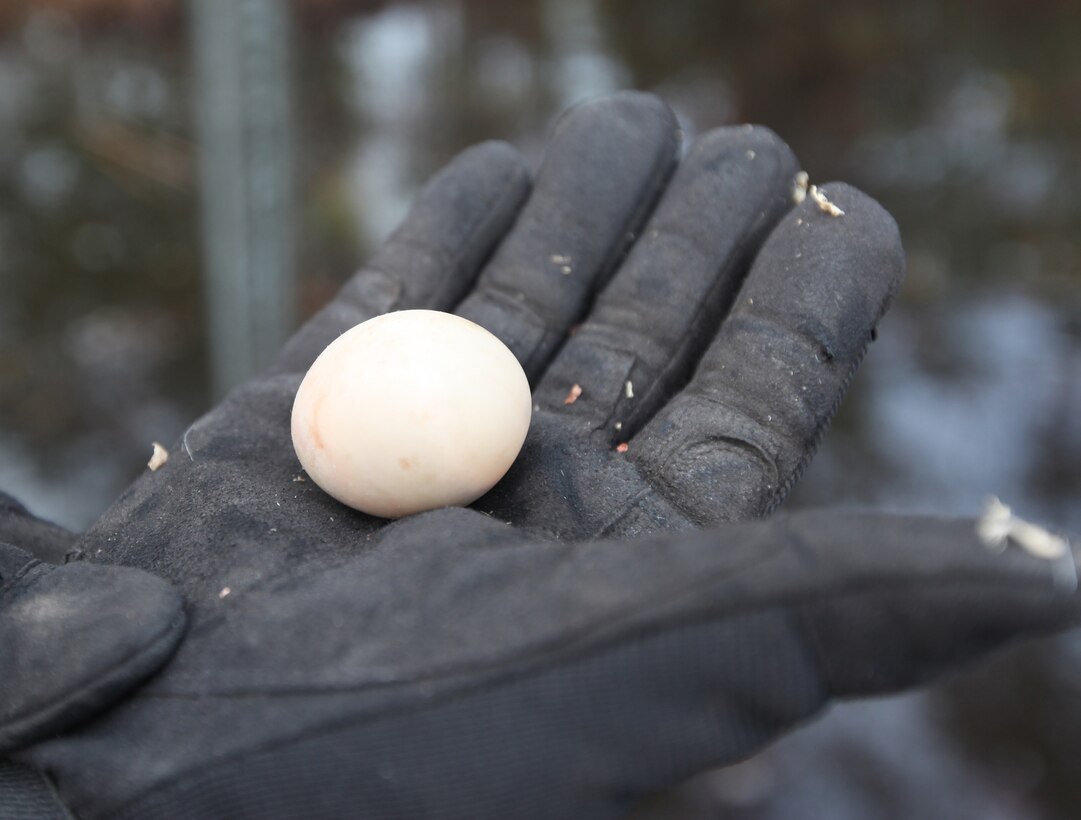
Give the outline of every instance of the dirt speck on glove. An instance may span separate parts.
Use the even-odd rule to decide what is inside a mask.
[[[156,471],[168,461],[169,453],[167,449],[157,442],[152,443],[153,450],[152,455],[147,465],[151,471]]]

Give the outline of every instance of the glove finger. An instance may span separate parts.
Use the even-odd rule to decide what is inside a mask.
[[[592,308],[588,318],[562,348],[535,393],[538,405],[566,413],[574,422],[605,430],[606,444],[625,440],[687,379],[693,363],[716,332],[722,315],[730,306],[750,262],[765,237],[791,205],[791,191],[798,164],[789,147],[768,129],[740,127],[715,130],[698,141],[672,180],[640,240]],[[564,410],[562,405],[575,383],[583,388],[579,399]]]
[[[556,127],[532,195],[518,221],[479,278],[476,288],[455,311],[493,332],[516,354],[531,381],[541,372],[571,326],[580,319],[597,287],[611,274],[647,216],[675,164],[681,136],[674,116],[665,104],[652,95],[624,92],[577,106],[564,115]]]
[[[0,668],[4,671],[0,687],[0,755],[66,729],[106,709],[165,664],[179,644],[187,621],[178,593],[164,580],[135,569],[76,562],[61,566],[40,563],[25,552],[0,543]]]
[[[60,780],[88,815],[111,814],[123,802],[130,817],[165,816],[177,805],[261,816],[283,806],[311,807],[311,793],[321,794],[319,816],[388,815],[403,805],[434,816],[610,817],[637,797],[748,754],[821,708],[831,696],[867,691],[835,676],[853,659],[875,681],[875,691],[905,685],[1010,638],[1063,628],[1081,616],[1081,596],[1064,591],[1062,570],[1076,571],[1071,553],[1052,563],[1013,549],[993,554],[974,536],[974,522],[809,512],[679,536],[581,543],[523,542],[514,530],[469,509],[450,509],[401,519],[354,560],[286,584],[224,599],[218,628],[193,631],[163,679],[103,725],[92,755],[78,736],[36,748],[32,762],[70,777]],[[862,639],[826,645],[818,607],[859,597],[905,603],[910,607],[850,628]],[[131,757],[128,731],[156,755],[153,767]],[[932,588],[942,591],[925,619],[907,617],[929,603],[920,594]],[[215,749],[216,764],[206,766],[207,747]],[[183,726],[186,743],[176,744],[177,726]],[[972,594],[950,600],[950,588]],[[235,730],[221,733],[223,715]]]
[[[76,536],[62,527],[38,518],[30,513],[19,501],[0,491],[0,542],[19,545],[37,559],[56,564],[62,563],[71,548]]]
[[[654,417],[630,447],[638,465],[668,499],[699,525],[766,515],[782,501],[811,458],[903,276],[904,262],[899,233],[892,217],[872,199],[841,182],[827,187],[829,199],[845,212],[831,217],[811,196],[787,215],[768,239],[751,270],[733,308],[699,364],[690,384]]]
[[[399,520],[383,532],[374,553],[326,571],[317,582],[264,589],[254,586],[229,598],[230,607],[266,633],[256,642],[245,632],[191,635],[170,677],[173,687],[200,686],[199,668],[186,669],[185,657],[198,657],[200,641],[214,639],[219,654],[214,665],[233,686],[283,690],[307,684],[334,687],[437,678],[447,670],[508,668],[538,650],[554,660],[666,628],[771,609],[800,614],[815,606],[866,593],[872,598],[937,589],[974,590],[1001,602],[1000,607],[973,610],[963,601],[952,616],[971,632],[972,618],[1002,618],[1018,631],[1059,626],[1081,610],[1081,595],[1062,594],[1063,565],[1013,549],[998,554],[978,541],[974,521],[808,512],[672,536],[573,543],[523,542],[521,533],[471,509],[450,508]],[[367,625],[362,639],[348,629],[327,627],[343,618]],[[426,594],[401,607],[402,589],[426,589]],[[884,646],[873,650],[883,656],[894,649]]]
[[[528,164],[515,149],[502,142],[487,142],[466,149],[430,180],[418,196],[408,215],[374,257],[344,285],[336,297],[297,332],[284,348],[270,374],[305,371],[324,348],[345,330],[366,320],[394,310],[417,308],[450,310],[470,288],[481,265],[509,228],[531,187]]]

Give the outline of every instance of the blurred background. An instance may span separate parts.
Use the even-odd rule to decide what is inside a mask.
[[[325,301],[394,226],[422,181],[462,147],[489,136],[511,140],[536,162],[557,112],[580,99],[628,86],[657,91],[675,108],[691,137],[715,126],[751,121],[769,125],[790,143],[815,182],[842,177],[876,196],[898,218],[908,253],[908,278],[825,444],[790,502],[972,515],[993,492],[1025,517],[1081,532],[1081,301],[1081,6],[1071,0],[910,0],[900,4],[799,0],[718,3],[707,0],[430,0],[426,2],[352,2],[345,0],[1,0],[0,5],[0,488],[20,498],[36,513],[76,529],[87,526],[144,466],[154,439],[168,444],[225,389],[263,361],[289,329]],[[1081,818],[1081,638],[1069,635],[1007,653],[927,692],[842,706],[743,764],[701,777],[640,813],[649,818]]]

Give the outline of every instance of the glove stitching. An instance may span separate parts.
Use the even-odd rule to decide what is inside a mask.
[[[648,485],[633,495],[631,499],[603,524],[598,532],[596,537],[600,538],[611,535],[616,527],[625,520],[634,510],[638,508],[639,504],[648,497],[653,495],[655,490]]]

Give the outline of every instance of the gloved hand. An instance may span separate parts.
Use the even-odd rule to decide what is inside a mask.
[[[186,622],[180,596],[168,582],[137,569],[80,562],[78,552],[66,550],[74,536],[60,528],[35,518],[13,499],[0,492],[0,754],[54,734],[109,707],[164,664],[179,645]],[[21,773],[0,760],[0,818],[55,816],[55,801],[35,785],[28,773]],[[5,543],[16,539],[33,551],[34,555]],[[41,558],[65,563],[58,566]]]
[[[168,660],[181,639],[186,622],[181,599],[171,585],[159,578],[133,568],[92,564],[78,560],[78,551],[66,551],[72,534],[36,518],[10,496],[0,493],[0,742],[0,754],[53,733],[111,705]],[[34,554],[9,545],[13,535]],[[64,563],[60,566],[41,560],[38,556]]]
[[[812,198],[792,207],[796,162],[787,146],[764,128],[727,128],[702,137],[676,170],[679,133],[671,113],[653,97],[623,94],[576,108],[561,120],[532,190],[524,161],[508,146],[488,143],[465,152],[431,182],[388,245],[288,344],[273,372],[235,391],[178,441],[167,464],[139,480],[77,544],[93,560],[140,566],[175,583],[188,602],[191,628],[176,656],[160,675],[121,704],[72,732],[21,750],[17,759],[49,774],[62,800],[80,817],[610,817],[698,771],[740,759],[837,698],[907,687],[1018,635],[1061,628],[1077,619],[1078,600],[1056,588],[1052,563],[1016,550],[992,554],[976,536],[973,522],[807,513],[752,522],[778,505],[806,465],[902,275],[897,227],[878,204],[843,184],[823,188],[842,216]],[[343,508],[303,477],[290,445],[288,412],[304,370],[323,347],[347,327],[386,311],[414,307],[454,310],[494,331],[518,355],[535,386],[536,413],[527,443],[510,474],[471,509],[438,510],[390,523]]]

